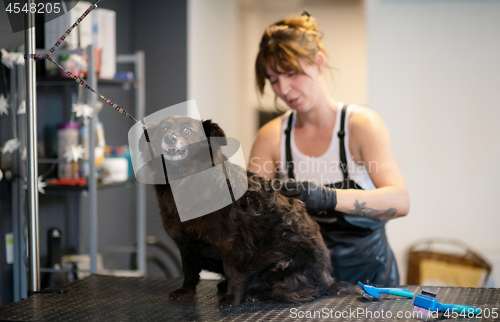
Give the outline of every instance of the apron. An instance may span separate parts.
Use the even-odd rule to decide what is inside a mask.
[[[322,211],[318,213],[309,213],[313,219],[317,221],[320,226],[325,243],[330,252],[331,262],[334,269],[334,278],[340,281],[345,281],[355,285],[359,281],[368,284],[382,286],[393,286],[399,284],[399,274],[396,261],[388,242],[385,230],[386,221],[380,222],[367,218],[354,216],[337,211]],[[363,188],[349,178],[344,141],[347,104],[343,104],[340,129],[338,133],[340,141],[340,162],[344,180],[325,186],[338,189],[358,189],[363,190]],[[292,161],[291,144],[291,132],[294,113],[290,113],[287,129],[285,131],[286,165],[289,179],[294,179],[294,165]]]

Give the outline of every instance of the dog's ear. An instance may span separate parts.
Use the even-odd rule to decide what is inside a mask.
[[[227,145],[227,141],[225,138],[226,136],[224,132],[219,126],[217,123],[214,123],[210,120],[206,120],[203,122],[203,126],[207,140],[211,137],[222,137],[225,139],[219,139],[218,142],[220,142],[220,145]]]
[[[156,128],[158,124],[150,124],[148,125],[147,126],[147,130],[144,131],[139,139],[138,145],[139,151],[140,151],[142,155],[147,155],[149,156],[151,152],[155,153],[155,149],[154,144],[150,144],[153,142],[153,136],[154,138]],[[148,139],[147,141],[146,137],[146,133],[147,133]],[[150,151],[150,146],[154,150]]]

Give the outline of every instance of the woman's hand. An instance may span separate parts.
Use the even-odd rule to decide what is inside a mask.
[[[299,182],[291,180],[283,183],[281,190],[281,193],[285,196],[291,198],[296,198],[304,202],[307,210],[312,212],[329,211],[334,211],[337,203],[336,190],[322,185],[318,185],[311,181],[303,181]]]

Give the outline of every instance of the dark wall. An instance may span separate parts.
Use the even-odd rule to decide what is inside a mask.
[[[131,34],[134,41],[132,45],[133,50],[145,50],[147,65],[146,69],[147,105],[147,114],[154,112],[162,108],[185,101],[187,97],[187,13],[186,0],[150,0],[146,1],[133,1],[134,23]]]

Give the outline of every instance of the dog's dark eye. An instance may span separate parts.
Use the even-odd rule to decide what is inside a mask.
[[[186,127],[185,129],[184,127],[184,132],[187,134],[191,134],[192,133],[192,129],[188,127]]]
[[[168,129],[168,127],[163,127],[162,130],[164,132],[166,132]]]

